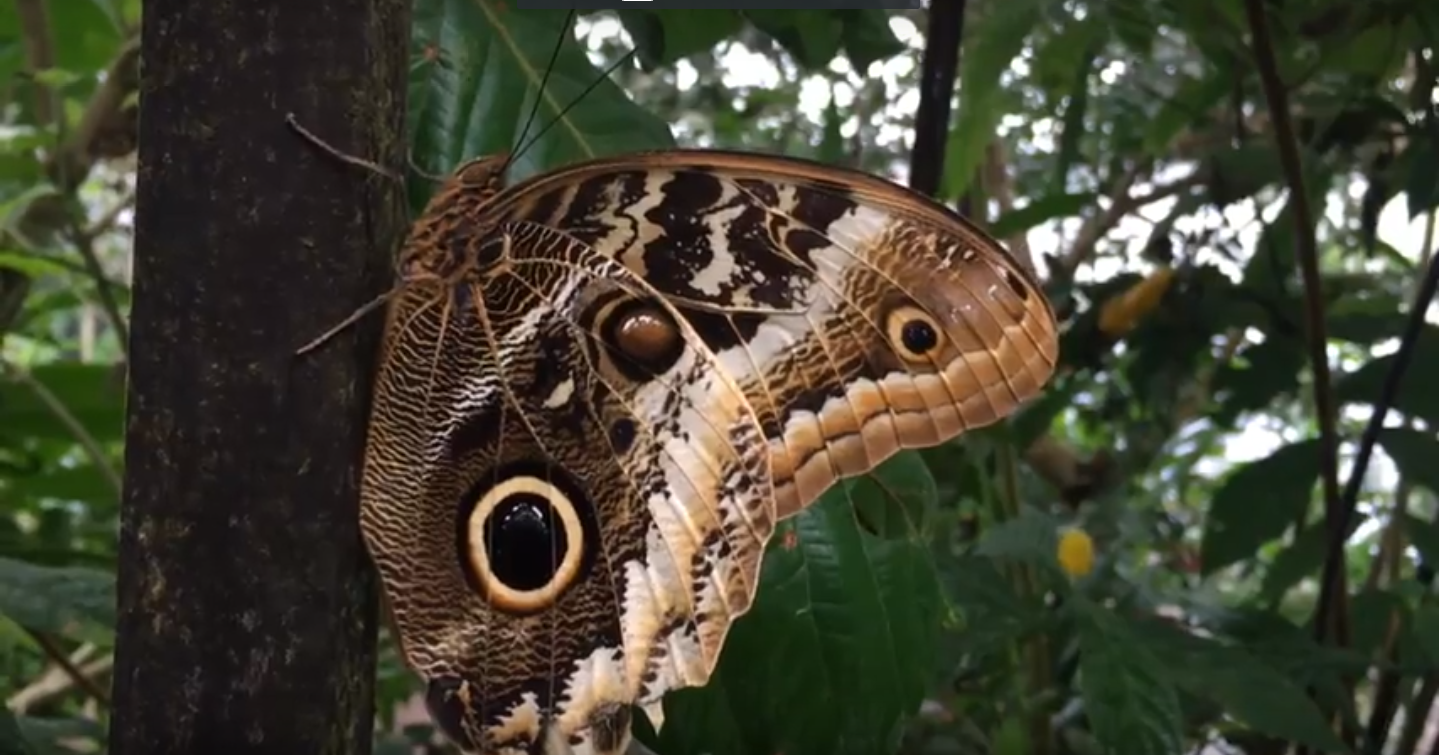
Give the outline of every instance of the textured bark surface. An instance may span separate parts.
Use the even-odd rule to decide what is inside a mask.
[[[119,581],[120,606],[110,753],[117,755],[188,753],[369,753],[373,723],[374,582],[358,531],[356,492],[370,379],[381,317],[372,316],[308,356],[291,353],[386,287],[404,214],[399,186],[323,155],[285,126],[287,111],[338,148],[392,166],[404,165],[402,135],[409,13],[407,0],[148,0],[144,12],[133,313]]]

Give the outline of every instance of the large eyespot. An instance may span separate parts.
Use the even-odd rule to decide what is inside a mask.
[[[588,541],[597,535],[584,525],[578,505],[584,505],[551,479],[528,473],[515,473],[504,477],[481,494],[460,527],[460,553],[475,586],[492,606],[508,613],[523,615],[540,611],[552,605],[583,571],[586,550],[597,545]]]
[[[932,354],[938,350],[942,342],[944,332],[932,316],[914,305],[901,305],[890,311],[886,318],[886,332],[898,355],[907,362],[929,363]]]
[[[671,368],[683,352],[684,339],[678,326],[665,308],[653,302],[640,299],[622,299],[608,304],[602,308],[595,319],[601,338],[613,351],[613,363],[625,376],[635,380],[647,380]]]

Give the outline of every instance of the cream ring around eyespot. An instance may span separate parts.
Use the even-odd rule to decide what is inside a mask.
[[[585,547],[585,532],[573,502],[560,488],[537,477],[526,475],[519,475],[501,481],[485,492],[470,512],[466,526],[466,558],[488,602],[503,611],[515,613],[531,613],[546,608],[555,601],[580,572]],[[516,495],[530,495],[547,501],[564,532],[566,547],[563,556],[546,583],[537,589],[521,590],[509,586],[494,573],[485,536],[485,523],[506,502]]]
[[[934,317],[913,304],[901,304],[889,310],[885,317],[885,332],[897,355],[906,362],[928,364],[931,360],[932,354],[940,349],[945,339],[944,331]],[[914,338],[907,338],[907,332],[913,329],[923,329],[928,331],[928,346],[920,350],[907,342]]]

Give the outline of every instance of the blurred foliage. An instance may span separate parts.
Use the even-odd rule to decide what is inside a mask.
[[[642,740],[660,755],[1125,753],[1434,752],[1439,719],[1439,606],[1434,597],[1439,479],[1439,328],[1427,325],[1362,489],[1357,525],[1344,550],[1346,642],[1317,644],[1312,625],[1326,542],[1302,288],[1295,259],[1296,228],[1241,0],[970,0],[940,198],[967,205],[1021,256],[1033,256],[1066,323],[1062,370],[1047,394],[1006,425],[893,461],[836,489],[775,535],[754,610],[734,628],[712,684],[669,696],[661,735],[638,723]],[[18,0],[0,8],[0,80],[6,81],[0,149],[0,688],[0,753],[92,752],[103,740],[114,613],[113,570],[121,464],[139,6],[138,0]],[[514,166],[517,177],[594,155],[683,144],[792,154],[903,179],[918,102],[924,11],[626,11],[583,14],[529,117],[566,14],[515,10],[481,0],[415,0],[408,122],[415,165],[439,173],[469,157],[534,140]],[[1295,0],[1265,3],[1314,208],[1342,458],[1349,459],[1387,373],[1439,212],[1439,4],[1428,0]],[[399,753],[434,736],[389,639],[381,651],[378,753]],[[417,210],[432,185],[417,178],[410,195]]]

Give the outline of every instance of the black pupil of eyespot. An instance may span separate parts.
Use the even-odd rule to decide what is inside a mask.
[[[934,348],[938,342],[938,335],[932,326],[926,321],[918,319],[913,319],[906,322],[902,327],[901,336],[905,348],[916,354],[923,354]]]
[[[610,428],[610,441],[614,451],[618,453],[627,453],[633,445],[636,433],[636,426],[634,421],[629,419],[622,419],[615,422]]]
[[[497,506],[484,523],[484,535],[491,572],[502,583],[511,589],[521,591],[539,589],[550,583],[568,547],[566,532],[549,501],[537,495],[522,494],[511,497]]]

